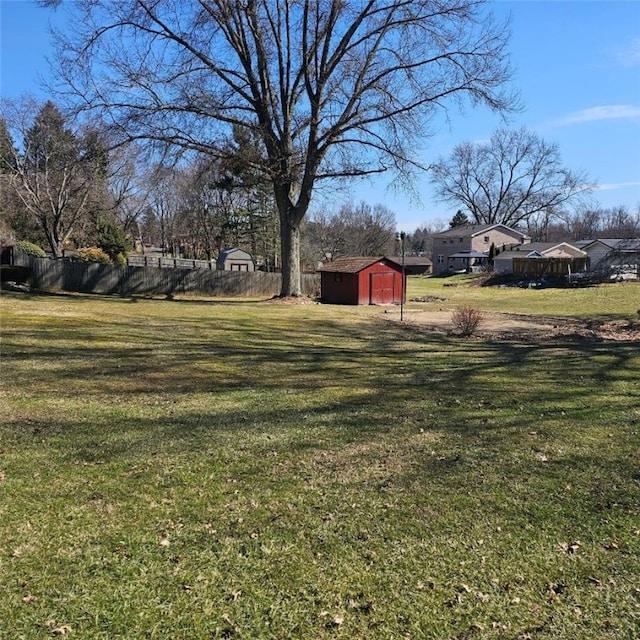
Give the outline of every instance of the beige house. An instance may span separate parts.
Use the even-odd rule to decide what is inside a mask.
[[[480,225],[471,224],[454,227],[446,231],[433,235],[433,270],[435,274],[451,271],[472,270],[479,270],[488,266],[489,254],[492,244],[495,250],[504,251],[514,246],[530,243],[531,239],[527,234],[502,224]]]
[[[499,253],[494,259],[494,271],[498,274],[510,274],[514,272],[514,259],[528,259],[532,260],[547,259],[566,259],[570,260],[587,258],[587,253],[576,247],[566,242],[554,243],[529,243],[514,247],[510,250]]]
[[[595,274],[599,274],[605,277],[628,279],[640,279],[640,238],[631,238],[629,239],[597,239],[589,241],[580,241],[575,244],[590,257],[590,270]]]

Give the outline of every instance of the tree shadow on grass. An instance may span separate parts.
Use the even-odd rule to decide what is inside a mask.
[[[3,367],[13,388],[35,390],[42,405],[73,396],[103,402],[102,418],[94,424],[76,407],[72,416],[33,420],[27,413],[10,427],[23,432],[24,437],[63,438],[70,460],[116,460],[121,456],[143,455],[166,448],[190,450],[254,438],[253,453],[260,458],[266,449],[287,452],[334,449],[354,443],[366,443],[418,428],[457,437],[461,448],[483,447],[497,457],[501,451],[522,445],[529,431],[548,432],[555,428],[588,429],[595,417],[613,420],[607,394],[620,394],[620,385],[631,386],[625,393],[638,395],[638,344],[630,342],[598,343],[576,340],[482,342],[428,334],[376,319],[349,321],[298,308],[295,315],[267,311],[268,319],[210,314],[208,318],[124,318],[92,323],[71,318],[51,328],[46,324],[13,328],[3,339]],[[454,454],[441,460],[430,460],[422,473],[435,476],[461,467]],[[206,398],[206,408],[181,407],[182,399],[200,394]],[[272,430],[278,437],[265,444],[263,436]],[[149,404],[160,398],[161,408],[150,412]]]
[[[561,385],[563,394],[572,380],[582,377],[587,362],[594,382],[616,380],[638,353],[637,342],[593,343],[580,340],[565,340],[531,343],[466,341],[444,336],[421,334],[379,321],[345,326],[337,320],[299,318],[297,325],[284,328],[249,321],[233,322],[226,319],[210,321],[215,329],[197,324],[174,328],[169,321],[152,328],[143,321],[118,322],[117,337],[111,334],[111,327],[70,320],[55,328],[16,328],[4,336],[3,359],[9,363],[27,358],[33,363],[43,362],[43,368],[31,367],[22,380],[19,366],[15,372],[14,384],[50,380],[51,374],[45,365],[65,363],[55,374],[60,381],[82,380],[96,374],[104,384],[113,379],[116,385],[133,377],[134,384],[125,385],[124,393],[153,392],[157,382],[165,378],[171,392],[197,392],[246,386],[265,388],[290,386],[296,389],[330,383],[348,384],[359,377],[381,390],[398,387],[434,389],[461,397],[477,394],[485,373],[503,371],[523,385],[527,383],[518,372],[534,365],[538,375],[549,382],[548,392],[553,395]],[[215,361],[223,365],[227,375],[197,375],[198,365]],[[271,376],[262,378],[255,376],[255,368],[271,369]],[[37,333],[38,342],[25,349],[19,346],[21,342],[30,342]]]

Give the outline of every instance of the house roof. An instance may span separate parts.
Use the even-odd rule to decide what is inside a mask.
[[[466,251],[460,251],[447,257],[449,258],[487,258],[488,254],[483,252],[468,250]]]
[[[564,243],[554,242],[533,242],[513,247],[509,250],[516,252],[534,252],[532,251],[540,252],[547,251],[556,247]]]
[[[576,245],[581,244],[580,248],[583,249],[599,243],[610,249],[614,249],[636,251],[640,250],[640,239],[636,238],[626,239],[597,238],[599,239],[580,241],[579,243],[575,243]]]
[[[432,260],[427,257],[405,256],[404,261],[405,266],[412,266],[431,265],[433,264]],[[402,257],[396,256],[388,259],[398,264],[402,265]]]
[[[509,250],[500,253],[494,258],[497,260],[509,258],[528,257],[535,255],[537,257],[544,257],[545,254],[559,248],[565,247],[576,251],[580,251],[583,255],[587,255],[583,250],[567,242],[546,243],[540,242],[522,244]]]
[[[621,240],[619,244],[615,246],[615,250],[636,252],[640,251],[640,238],[633,238],[631,239],[625,239]]]
[[[565,246],[574,249],[579,249],[574,245],[568,242],[533,242],[510,248],[513,252],[527,252],[536,251],[542,253],[550,251],[557,248]]]
[[[509,260],[514,258],[529,257],[543,257],[543,254],[538,251],[526,251],[522,250],[518,251],[512,250],[507,250],[509,251],[504,251],[495,256],[494,261],[505,260]]]
[[[443,237],[474,237],[485,233],[490,230],[497,228],[501,228],[517,235],[523,238],[528,238],[527,234],[519,231],[518,230],[503,224],[489,224],[481,225],[477,224],[473,225],[465,225],[457,226],[442,232],[434,234],[434,237],[440,238]]]
[[[330,262],[324,263],[319,267],[319,271],[346,273],[357,273],[377,262],[385,260],[394,264],[400,268],[400,263],[393,259],[385,258],[383,255],[378,257],[342,257]]]

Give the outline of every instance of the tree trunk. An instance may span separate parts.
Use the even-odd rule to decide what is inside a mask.
[[[53,256],[56,259],[62,256],[62,247],[55,229],[51,229],[47,224],[46,220],[41,220],[41,227],[42,227],[46,237]]]
[[[301,218],[295,210],[288,210],[284,212],[280,211],[281,243],[282,273],[282,282],[280,294],[281,297],[292,296],[298,297],[302,296],[300,260],[300,224]]]

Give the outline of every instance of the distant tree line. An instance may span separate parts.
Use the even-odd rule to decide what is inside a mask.
[[[398,252],[396,237],[396,214],[383,204],[370,205],[362,202],[356,205],[352,203],[345,203],[336,211],[316,211],[310,217],[304,228],[303,255],[307,262],[330,261],[347,256],[371,256],[394,255]]]
[[[277,210],[267,185],[257,177],[244,160],[252,153],[252,140],[238,132],[231,143],[235,148],[235,159],[223,161],[196,155],[178,162],[150,161],[137,144],[113,145],[100,125],[72,128],[61,110],[50,101],[40,105],[34,102],[4,102],[0,121],[0,216],[3,235],[33,242],[44,247],[54,256],[61,256],[66,249],[94,246],[102,249],[113,259],[135,246],[156,245],[166,253],[192,258],[214,259],[222,248],[232,245],[248,250],[268,268],[276,265],[279,248],[279,224]]]
[[[50,101],[43,104],[4,102],[0,123],[1,219],[3,236],[37,243],[58,258],[67,250],[96,246],[114,261],[135,247],[156,246],[166,255],[213,260],[224,247],[237,246],[250,252],[267,271],[279,267],[279,218],[269,184],[252,169],[251,157],[257,144],[244,131],[236,128],[228,157],[223,160],[197,155],[181,162],[149,161],[141,148],[132,143],[111,146],[107,134],[97,126],[72,129],[62,111]],[[389,255],[395,252],[396,215],[384,205],[346,203],[314,213],[303,229],[302,256],[305,266],[347,255]],[[90,256],[104,255],[88,252]]]
[[[535,241],[550,242],[565,240],[580,240],[600,238],[640,238],[640,202],[634,211],[623,205],[606,208],[595,206],[584,206],[575,211],[567,213],[545,224],[530,224],[527,231]]]
[[[267,268],[282,267],[282,296],[301,295],[301,263],[355,253],[395,252],[389,214],[380,208],[345,203],[343,210],[319,212],[313,197],[319,185],[391,172],[398,181],[409,184],[427,169],[439,196],[476,223],[501,223],[531,229],[533,237],[549,237],[572,222],[573,211],[586,219],[582,201],[593,187],[585,175],[562,166],[558,148],[523,128],[496,130],[488,143],[466,143],[427,168],[415,153],[433,133],[433,123],[453,104],[481,104],[499,113],[518,109],[519,99],[510,87],[509,25],[497,22],[482,0],[390,0],[386,3],[303,0],[298,1],[202,2],[195,0],[79,0],[66,4],[72,17],[68,32],[57,34],[55,81],[70,101],[72,121],[50,102],[32,112],[19,109],[2,114],[0,147],[2,179],[2,224],[21,238],[37,240],[58,256],[66,247],[93,244],[117,258],[130,242],[159,244],[163,250],[191,257],[210,258],[230,243],[250,251]],[[411,252],[428,254],[432,228],[429,224],[404,239]],[[38,0],[42,7],[57,7],[63,0]]]
[[[166,255],[212,260],[224,247],[237,246],[251,253],[264,270],[280,268],[280,218],[270,183],[255,167],[260,142],[249,130],[235,127],[224,158],[196,154],[167,158],[150,157],[134,142],[115,145],[99,122],[71,126],[70,120],[54,102],[4,102],[0,117],[0,236],[31,242],[46,248],[53,256],[60,256],[68,248],[97,247],[115,262],[134,247],[157,246]],[[640,204],[634,212],[622,206],[606,209],[583,201],[586,179],[569,173],[558,164],[557,150],[521,129],[512,135],[500,130],[492,140],[497,146],[489,160],[487,147],[460,146],[449,159],[436,166],[432,180],[441,182],[441,197],[461,206],[448,222],[437,220],[421,226],[405,236],[405,254],[431,256],[433,235],[451,226],[499,222],[518,226],[536,241],[580,240],[598,237],[640,237]],[[301,263],[311,269],[319,262],[352,255],[399,255],[395,213],[383,204],[346,203],[314,210],[301,226]],[[546,158],[547,181],[536,179],[537,195],[516,211],[508,206]],[[447,181],[468,185],[472,173],[475,181],[473,190],[468,186],[468,198],[444,192]],[[551,181],[552,169],[559,174]]]

